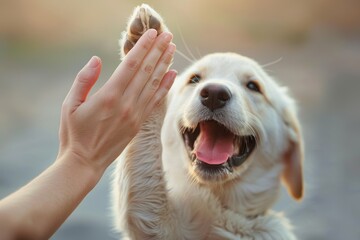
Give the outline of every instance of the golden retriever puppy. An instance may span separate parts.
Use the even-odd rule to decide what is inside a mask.
[[[233,53],[215,53],[206,56],[194,63],[177,78],[165,103],[161,104],[148,120],[117,161],[113,191],[113,209],[116,227],[126,239],[220,239],[287,240],[296,239],[287,220],[283,215],[270,210],[278,196],[281,179],[294,199],[300,199],[303,194],[302,165],[303,157],[303,147],[302,138],[293,100],[288,96],[285,88],[281,87],[252,59]],[[127,53],[147,29],[154,28],[160,33],[167,30],[161,17],[146,4],[136,8],[129,21],[127,30],[120,42],[123,54]]]

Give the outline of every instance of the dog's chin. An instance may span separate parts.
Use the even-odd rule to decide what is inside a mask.
[[[183,139],[188,153],[190,165],[190,169],[195,178],[200,182],[205,183],[223,182],[232,179],[237,176],[237,172],[242,168],[249,159],[251,154],[256,147],[256,136],[252,135],[236,135],[223,125],[213,120],[209,121],[200,121],[195,128],[188,128],[181,126]]]

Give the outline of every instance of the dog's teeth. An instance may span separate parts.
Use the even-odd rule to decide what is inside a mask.
[[[195,161],[196,159],[197,158],[195,153],[192,153],[191,156],[191,161]]]
[[[230,163],[230,160],[228,160],[225,164],[224,162],[224,166],[229,172],[233,172],[233,169]]]

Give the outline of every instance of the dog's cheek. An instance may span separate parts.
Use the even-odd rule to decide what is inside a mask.
[[[277,113],[271,108],[264,109],[256,115],[260,123],[258,130],[260,137],[261,141],[260,142],[263,153],[268,157],[268,159],[274,163],[278,162],[282,159],[282,155],[284,151],[284,148],[287,144],[287,134],[281,119]]]

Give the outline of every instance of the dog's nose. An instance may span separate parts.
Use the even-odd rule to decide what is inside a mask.
[[[200,91],[200,95],[201,103],[212,111],[216,109],[224,107],[231,97],[231,93],[229,89],[226,87],[222,85],[218,84],[208,84]]]

